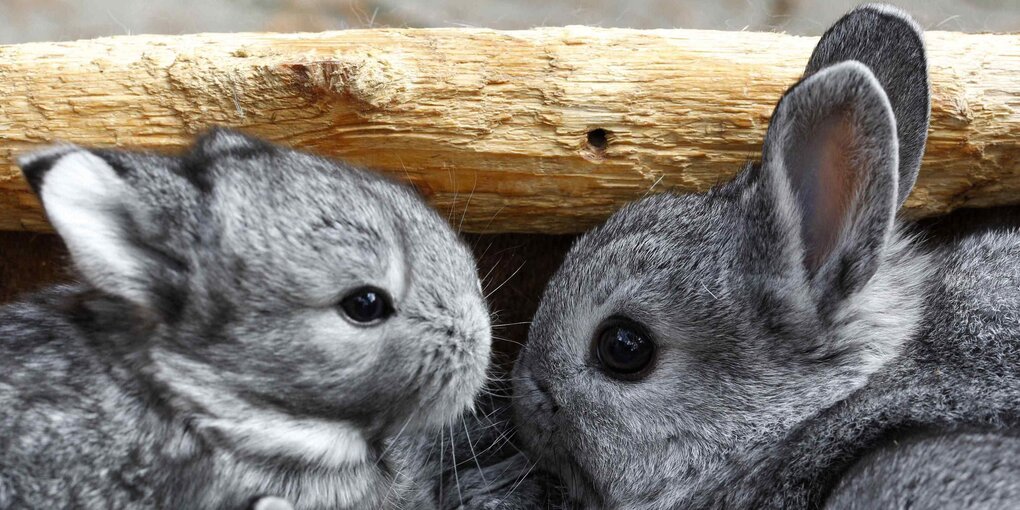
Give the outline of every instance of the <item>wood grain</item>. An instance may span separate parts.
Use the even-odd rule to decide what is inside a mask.
[[[773,105],[784,90],[798,78],[816,39],[771,33],[664,30],[649,31],[568,27],[506,32],[478,29],[357,30],[311,34],[243,34],[117,37],[67,43],[41,43],[0,47],[0,230],[48,231],[44,215],[13,164],[14,156],[60,139],[86,145],[174,151],[184,148],[193,135],[213,124],[236,126],[272,140],[365,165],[410,181],[468,232],[578,232],[600,221],[623,203],[652,191],[700,191],[731,177],[746,159],[756,157]],[[933,90],[932,130],[923,169],[905,213],[910,217],[930,216],[961,207],[1020,203],[1020,35],[928,32]]]

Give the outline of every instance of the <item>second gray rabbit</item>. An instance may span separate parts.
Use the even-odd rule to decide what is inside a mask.
[[[704,194],[654,196],[626,206],[577,242],[548,286],[515,369],[515,407],[519,436],[542,467],[560,478],[572,501],[589,508],[816,508],[822,506],[844,472],[859,461],[857,469],[829,503],[835,508],[854,498],[855,480],[884,476],[892,491],[910,488],[909,478],[889,479],[895,462],[917,466],[918,452],[950,448],[956,433],[969,429],[980,437],[1001,437],[1020,424],[1020,238],[1014,230],[980,233],[934,249],[916,240],[894,216],[913,187],[925,143],[929,112],[929,93],[922,33],[907,15],[887,7],[865,5],[840,20],[820,39],[803,80],[788,90],[774,110],[759,164],[751,164],[731,182]],[[937,438],[914,449],[867,457],[867,453],[902,435],[913,438],[921,432]],[[970,495],[946,492],[942,503],[967,507]],[[959,447],[939,461],[961,457]]]
[[[490,347],[489,318],[471,253],[446,223],[411,190],[374,174],[221,129],[202,137],[188,155],[176,157],[62,146],[22,159],[23,170],[69,250],[84,283],[53,289],[0,309],[0,508],[246,508],[260,496],[281,496],[300,509],[427,508],[436,506],[427,439],[468,407],[484,381]]]

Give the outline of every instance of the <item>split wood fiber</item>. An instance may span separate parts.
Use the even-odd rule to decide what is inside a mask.
[[[355,30],[312,34],[212,34],[173,36],[126,36],[75,42],[0,46],[0,230],[49,231],[43,212],[14,165],[15,156],[56,141],[166,151],[182,150],[196,134],[211,125],[234,126],[277,142],[351,161],[410,181],[455,224],[470,232],[579,232],[600,221],[626,201],[664,190],[701,191],[730,178],[750,158],[757,157],[772,108],[784,90],[798,79],[817,39],[780,34],[689,30],[637,30],[567,27],[505,32],[480,29]],[[933,101],[932,126],[921,175],[905,210],[909,217],[931,216],[962,207],[1020,203],[1020,35],[928,32]]]

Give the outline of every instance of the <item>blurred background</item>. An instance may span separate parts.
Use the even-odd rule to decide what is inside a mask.
[[[466,26],[511,29],[578,24],[612,27],[651,28],[689,28],[731,30],[777,31],[806,35],[819,35],[829,23],[861,1],[835,0],[725,0],[693,1],[667,0],[0,0],[0,44],[40,41],[60,41],[111,35],[147,33],[170,34],[205,32],[274,31],[317,31],[353,28]],[[1020,0],[895,0],[891,2],[908,10],[927,30],[973,31],[1020,31]]]
[[[801,35],[816,35],[860,1],[839,0],[721,0],[699,1],[663,0],[165,0],[0,0],[0,45],[42,41],[64,41],[104,36],[147,33],[172,34],[207,32],[274,31],[283,32],[336,30],[356,28],[465,26],[510,29],[579,24],[609,27],[779,31]],[[574,237],[530,235],[466,236],[479,255],[480,274],[487,274],[486,288],[499,290],[490,298],[492,310],[499,312],[498,322],[509,325],[494,332],[502,340],[503,363],[511,360],[517,345],[525,340],[529,321],[548,278],[557,267]],[[43,234],[0,232],[0,304],[48,284],[71,279],[66,251],[57,237]],[[925,29],[973,32],[1020,32],[1020,0],[893,0],[913,15]],[[1020,226],[1020,207],[1013,210],[963,211],[927,222],[931,228],[952,234],[959,225],[969,224],[977,213]]]

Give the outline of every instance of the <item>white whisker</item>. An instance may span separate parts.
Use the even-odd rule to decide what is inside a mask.
[[[476,170],[474,183],[472,189],[470,193],[463,211],[462,216],[458,225],[457,231],[458,235],[462,232],[462,227],[469,207],[474,193],[476,189],[478,180],[477,172]]]
[[[501,288],[508,282],[524,267],[525,263],[522,263],[506,280],[494,289],[486,294],[484,297],[487,299],[490,297]]]
[[[484,476],[484,473],[480,464],[477,453],[475,452],[468,428],[464,419],[461,415],[461,420],[463,428],[464,428],[468,444],[475,464],[478,470],[479,475],[484,483],[488,484]]]

